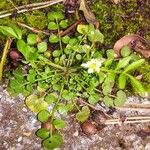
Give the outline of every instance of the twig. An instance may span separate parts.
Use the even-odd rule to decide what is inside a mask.
[[[95,110],[101,110],[97,108],[90,104],[86,102],[80,98],[78,98],[77,101],[82,104],[84,104]],[[107,117],[111,118],[107,113],[103,112]]]
[[[150,116],[135,116],[133,117],[126,117],[125,120],[127,121],[136,120],[139,119],[137,120],[142,120],[149,119],[150,121]],[[108,119],[107,122],[113,122],[121,120],[117,118],[115,119]]]
[[[133,111],[139,111],[150,112],[150,108],[139,108],[125,107],[115,107],[115,109],[123,111],[128,111],[126,110]]]
[[[26,12],[40,9],[45,8],[50,6],[64,1],[65,0],[53,0],[51,1],[47,4],[41,6],[35,7],[29,9],[25,8],[26,9],[19,10],[16,12],[17,14]],[[12,15],[14,13],[6,13],[1,15],[0,14],[0,18],[2,18],[7,17]]]
[[[28,8],[40,6],[45,5],[51,3],[51,1],[45,1],[47,2],[42,2],[30,4],[25,5],[17,7],[18,11],[19,10],[23,8]],[[2,14],[15,11],[16,9],[13,8],[13,9],[2,11],[1,10],[0,14]]]
[[[29,26],[23,23],[17,22],[18,25],[22,27],[24,27],[30,30],[35,33],[42,33],[46,35],[50,35],[50,33],[45,31],[40,30]]]
[[[60,33],[60,36],[62,36],[66,35],[72,30],[79,24],[83,21],[82,20],[83,19],[78,20],[73,24],[65,30]]]
[[[3,72],[3,68],[6,60],[7,54],[11,44],[12,40],[10,39],[11,38],[7,39],[3,52],[0,64],[0,82],[2,80]]]
[[[135,107],[138,108],[136,107],[140,108],[138,107],[143,108],[150,108],[150,104],[144,104],[132,103],[128,103],[123,106],[128,107]]]
[[[150,122],[150,119],[146,119],[144,120],[138,120],[128,121],[124,121],[123,124],[134,123],[139,123]],[[107,121],[103,124],[108,125],[121,124],[122,122],[118,120],[118,121],[111,122],[106,120]]]

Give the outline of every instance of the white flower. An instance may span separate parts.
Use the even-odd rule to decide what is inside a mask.
[[[104,59],[92,59],[86,63],[83,63],[81,66],[85,68],[88,68],[88,73],[90,73],[97,72],[97,74],[100,70],[100,68],[102,64],[104,61]]]

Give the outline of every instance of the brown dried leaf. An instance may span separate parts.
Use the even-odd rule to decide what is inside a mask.
[[[89,6],[88,6],[86,1],[85,0],[81,0],[80,3],[80,10],[83,11],[85,18],[87,22],[92,24],[97,25],[97,23],[98,23],[94,14],[90,9]]]
[[[124,36],[116,42],[113,48],[118,57],[120,57],[120,53],[121,49],[125,46],[129,46],[130,48],[144,56],[145,58],[149,58],[150,56],[150,49],[146,46],[148,46],[147,42],[144,38],[140,36],[135,34],[130,34],[132,35],[126,35]]]

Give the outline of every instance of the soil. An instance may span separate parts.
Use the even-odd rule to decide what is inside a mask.
[[[79,124],[73,118],[75,117],[72,115],[65,117],[68,125],[63,131],[64,141],[64,145],[59,150],[150,150],[150,123],[129,124],[125,124],[121,126],[117,125],[110,125],[105,127],[105,128],[94,135],[88,136],[82,133]],[[0,88],[0,119],[1,123],[0,128],[0,150],[42,150],[41,143],[40,139],[36,138],[35,131],[40,127],[40,123],[36,119],[35,114],[28,110],[24,104],[24,97],[21,95],[15,98],[10,97],[5,89],[2,85]],[[115,112],[112,116],[117,117],[121,113],[125,114],[129,116],[138,115],[145,115],[149,113],[145,112],[137,112],[128,111],[124,112]],[[146,103],[150,105],[150,101],[147,99],[143,99],[136,97],[128,97],[128,102]]]

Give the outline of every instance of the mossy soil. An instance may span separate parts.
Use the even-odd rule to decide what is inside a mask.
[[[103,34],[104,34],[105,38],[104,46],[107,50],[107,48],[111,48],[118,39],[125,35],[134,33],[143,36],[146,40],[150,41],[150,12],[149,14],[150,6],[150,1],[148,0],[121,0],[120,3],[116,4],[113,3],[113,0],[92,0],[94,1],[89,1],[92,10],[96,16],[97,19],[100,23],[100,29]],[[52,7],[46,8],[42,10],[40,10],[29,12],[22,14],[15,15],[15,11],[13,16],[0,19],[0,25],[8,25],[8,26],[13,24],[17,21],[22,22],[28,25],[38,29],[47,29],[47,13],[50,11],[54,11],[62,9],[63,11],[63,5],[58,5]],[[145,74],[145,76],[144,83],[146,79],[146,83],[148,86],[150,82],[150,70],[149,63],[142,68],[141,67],[140,72]],[[10,1],[10,0],[6,1],[0,0],[0,11],[7,10],[8,10],[13,7]],[[39,2],[44,1],[40,0],[12,0],[15,5],[18,6],[24,5],[30,3]],[[0,33],[0,47],[2,47],[5,41],[5,38]],[[30,31],[24,28],[22,28],[24,35],[28,34]],[[148,84],[147,83],[148,80]]]

